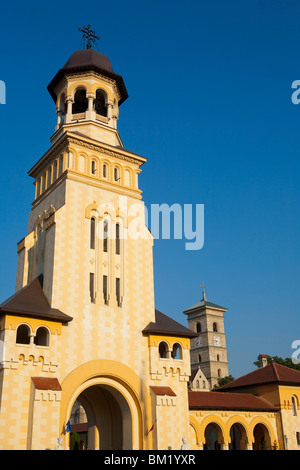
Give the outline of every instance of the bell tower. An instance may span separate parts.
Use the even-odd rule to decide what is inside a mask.
[[[51,140],[53,144],[59,139],[62,133],[67,131],[79,132],[91,138],[112,145],[123,146],[117,130],[117,121],[119,117],[119,106],[127,99],[128,94],[122,77],[114,73],[109,57],[89,47],[87,49],[75,51],[66,63],[57,73],[48,86],[48,90],[56,105],[57,121],[54,135]]]
[[[27,173],[34,179],[35,195],[29,219],[28,235],[18,244],[18,258],[16,290],[21,289],[39,276],[43,276],[43,291],[50,305],[70,314],[74,320],[71,328],[81,330],[83,323],[90,326],[99,321],[112,332],[118,317],[118,326],[121,337],[114,340],[123,344],[128,332],[138,331],[154,319],[153,265],[152,254],[153,240],[144,222],[144,204],[138,184],[138,175],[147,159],[124,148],[117,129],[120,105],[127,99],[128,94],[122,77],[115,73],[108,57],[92,48],[93,33],[88,26],[86,34],[88,45],[86,49],[75,51],[54,76],[47,88],[55,104],[57,116],[55,131],[50,139],[51,147]],[[136,298],[144,297],[144,307],[136,306]],[[99,325],[94,324],[94,332],[99,331]],[[77,345],[78,350],[88,347]]]
[[[206,297],[204,284],[202,284],[203,296],[201,301],[184,311],[188,318],[188,328],[197,333],[198,337],[191,339],[191,368],[194,369],[201,368],[201,369],[209,383],[211,388],[218,383],[218,379],[223,377],[228,376],[228,371],[227,352],[224,325],[224,314],[228,309],[208,301]]]

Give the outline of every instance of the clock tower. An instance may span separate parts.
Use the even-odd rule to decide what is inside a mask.
[[[224,327],[224,313],[228,310],[221,306],[208,301],[205,294],[205,286],[202,284],[203,296],[201,301],[184,311],[188,318],[188,328],[197,333],[198,337],[191,339],[191,368],[194,369],[201,368],[212,389],[218,383],[218,379],[223,377],[228,376],[228,367],[226,341]]]

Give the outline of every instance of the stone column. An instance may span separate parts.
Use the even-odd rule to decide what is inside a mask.
[[[58,130],[62,123],[62,111],[58,108],[56,108],[57,120],[57,124],[55,128],[55,132],[56,131]]]
[[[112,124],[114,123],[110,122],[112,119],[112,115],[113,103],[110,101],[108,101],[107,106],[107,114],[108,122],[110,125],[114,125]]]
[[[66,121],[64,122],[69,123],[70,123],[72,119],[72,109],[73,99],[71,97],[67,97],[66,100],[67,106]]]
[[[88,109],[86,112],[86,119],[89,120],[95,120],[96,116],[96,114],[93,108],[94,95],[92,94],[87,94],[88,104]]]

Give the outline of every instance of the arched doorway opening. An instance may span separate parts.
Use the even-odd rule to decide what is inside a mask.
[[[247,435],[244,426],[239,423],[236,423],[231,426],[230,431],[230,439],[229,450],[246,450],[247,440]]]
[[[205,442],[203,448],[205,450],[221,450],[221,446],[224,442],[222,430],[218,424],[214,423],[209,423],[205,429]]]
[[[254,437],[253,450],[271,450],[271,440],[269,432],[267,428],[264,424],[260,423],[258,423],[254,428],[253,435]]]
[[[123,394],[119,390],[108,384],[95,384],[86,388],[77,396],[72,408],[70,415],[71,430],[69,438],[69,448],[74,448],[74,442],[79,442],[75,446],[75,448],[93,450],[129,450],[133,449],[133,424],[132,415],[129,404]],[[79,409],[79,423],[77,418],[76,408]],[[74,437],[75,432],[78,435]]]

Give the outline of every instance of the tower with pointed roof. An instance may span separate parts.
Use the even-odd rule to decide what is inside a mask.
[[[207,300],[204,285],[202,285],[203,293],[202,300],[183,312],[187,315],[189,328],[199,335],[195,338],[191,339],[191,368],[194,369],[200,368],[212,388],[217,384],[220,378],[228,376],[228,372],[227,351],[224,324],[224,313],[228,310],[221,306]]]

